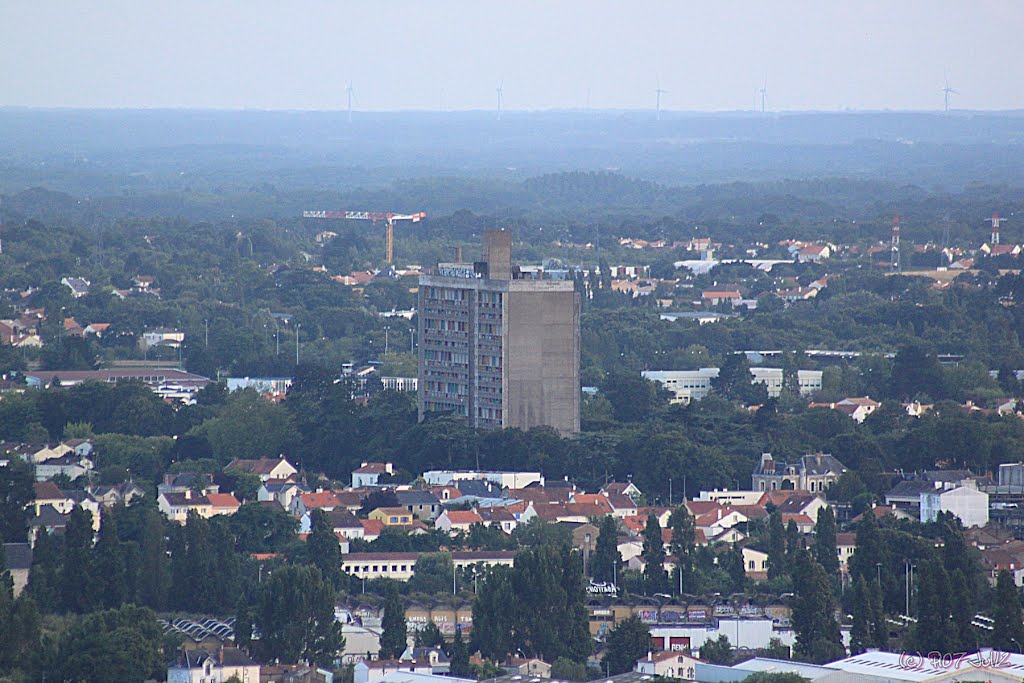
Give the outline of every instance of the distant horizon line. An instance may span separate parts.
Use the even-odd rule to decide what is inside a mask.
[[[40,112],[184,112],[232,113],[331,114],[348,116],[348,108],[328,109],[277,108],[259,107],[216,107],[128,106],[25,105],[0,105],[0,112],[17,111]],[[972,114],[1024,114],[1024,107],[1002,109],[886,109],[857,109],[853,108],[835,109],[785,109],[762,111],[755,109],[724,109],[716,110],[660,109],[661,115],[693,116],[724,115],[739,115],[768,118],[781,115],[820,114],[929,114],[942,116]],[[554,114],[561,113],[584,114],[648,114],[656,117],[659,111],[654,108],[555,107],[543,109],[507,109],[503,106],[502,115]],[[470,114],[493,115],[497,121],[496,109],[480,108],[452,109],[407,108],[403,109],[353,109],[351,114],[360,116],[383,114],[425,114],[434,115],[457,114]]]

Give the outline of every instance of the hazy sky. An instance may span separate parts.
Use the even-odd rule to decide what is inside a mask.
[[[1020,0],[816,0],[812,1],[620,0],[468,1],[430,0],[236,0],[0,0],[0,105],[100,107],[196,107],[282,109],[344,109],[346,85],[353,82],[356,110],[493,108],[500,81],[508,110],[584,107],[605,108],[654,108],[656,82],[660,79],[665,110],[750,110],[767,74],[768,109],[941,109],[944,72],[960,94],[951,96],[956,108],[997,109],[1024,108],[1024,3]]]

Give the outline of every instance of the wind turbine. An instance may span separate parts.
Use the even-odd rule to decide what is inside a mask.
[[[501,120],[503,100],[503,81],[501,81],[496,89],[497,99],[497,116],[498,120]]]
[[[949,86],[948,77],[944,77],[945,84],[941,91],[943,92],[944,98],[944,111],[948,114],[949,108],[950,94],[959,94],[959,92]]]
[[[656,93],[656,110],[657,120],[661,121],[660,120],[661,110],[661,95],[669,92],[662,89],[660,85],[660,77],[657,82],[655,93]]]
[[[765,76],[764,85],[758,91],[760,97],[760,101],[761,113],[765,113],[766,109],[767,82],[767,75]]]
[[[347,98],[348,102],[347,106],[348,122],[351,123],[352,119],[353,88],[351,81],[346,85]]]

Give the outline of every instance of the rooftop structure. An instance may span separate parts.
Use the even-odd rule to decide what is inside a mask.
[[[523,270],[511,264],[511,232],[491,231],[485,235],[483,261],[474,263],[442,263],[419,280],[419,361],[418,398],[420,419],[430,412],[449,412],[466,417],[475,428],[529,428],[549,425],[565,435],[579,431],[580,390],[579,379],[580,334],[579,329],[579,296],[572,281],[537,270]]]

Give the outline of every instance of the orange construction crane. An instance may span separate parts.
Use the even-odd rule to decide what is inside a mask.
[[[303,211],[303,218],[358,220],[385,221],[386,227],[386,264],[392,264],[394,255],[394,222],[406,220],[415,223],[426,217],[427,213],[421,212],[410,214],[401,214],[390,212],[344,211],[316,210],[318,211]]]

